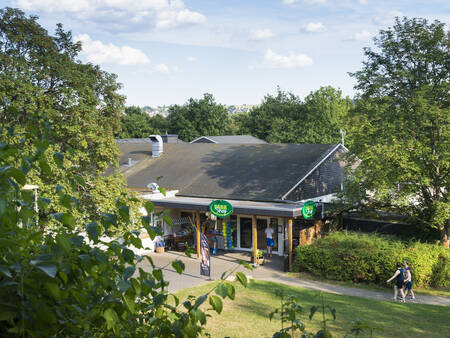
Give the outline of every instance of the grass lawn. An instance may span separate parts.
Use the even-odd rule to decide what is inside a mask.
[[[392,282],[388,287],[384,288],[378,285],[370,284],[356,283],[340,281],[322,279],[315,276],[307,272],[290,272],[285,275],[291,277],[312,280],[320,281],[326,283],[344,286],[354,287],[364,289],[387,292],[392,292],[393,286]],[[428,289],[422,288],[415,288],[413,284],[413,291],[418,294],[438,296],[443,296],[450,297],[450,288],[432,288]]]
[[[450,337],[450,307],[446,307],[408,303],[404,304],[364,299],[362,298],[323,293],[326,303],[335,308],[337,313],[337,319],[328,323],[334,337],[343,337],[351,325],[351,321],[360,318],[372,325],[383,327],[383,331],[375,333],[374,337]],[[281,305],[279,299],[275,294],[276,289],[283,289],[288,294],[294,295],[299,298],[299,303],[304,309],[303,321],[306,326],[307,331],[317,332],[320,328],[320,316],[316,315],[311,322],[308,318],[310,307],[319,304],[318,292],[276,283],[254,280],[245,288],[235,283],[236,289],[236,298],[233,302],[227,298],[224,302],[223,314],[219,315],[212,311],[208,311],[213,316],[208,319],[207,328],[212,337],[272,337],[272,334],[280,329],[280,321],[278,316],[270,322],[268,317],[270,312]],[[182,301],[189,295],[199,296],[211,290],[216,282],[212,282],[198,287],[181,290],[176,293]],[[205,301],[204,307],[210,307]]]

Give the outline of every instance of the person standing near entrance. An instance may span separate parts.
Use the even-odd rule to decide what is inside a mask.
[[[270,225],[268,223],[266,230],[265,228],[266,239],[267,253],[269,257],[272,257],[272,249],[274,245],[273,235],[274,231],[272,227],[268,226]]]

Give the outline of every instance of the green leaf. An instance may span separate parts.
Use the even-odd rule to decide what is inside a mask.
[[[240,260],[239,259],[239,264],[244,266],[246,268],[251,271],[253,270],[253,266],[247,262]]]
[[[125,261],[126,262],[132,264],[134,263],[135,255],[133,251],[129,249],[125,248],[123,249],[122,250],[122,257]]]
[[[152,202],[148,201],[144,204],[144,208],[146,209],[147,213],[147,215],[150,215],[154,210],[154,206]]]
[[[4,238],[0,238],[0,246],[3,247],[11,247],[16,246],[19,244],[15,241],[10,239]]]
[[[99,233],[98,230],[98,226],[97,222],[91,222],[86,225],[86,227],[85,227],[90,239],[95,241],[97,238]]]
[[[226,286],[228,290],[228,297],[233,300],[235,299],[235,287],[230,283],[225,283]]]
[[[120,279],[118,285],[119,291],[123,293],[127,291],[131,286],[131,283],[127,280]]]
[[[115,310],[111,308],[108,309],[104,311],[103,316],[104,317],[107,323],[107,328],[110,329],[114,327],[119,321],[118,315],[117,314]]]
[[[130,312],[133,313],[135,312],[135,298],[130,295],[128,295],[124,294],[123,297],[125,303]]]
[[[241,284],[245,287],[247,287],[248,281],[247,282],[247,277],[241,272],[237,272],[236,275],[236,277]]]
[[[127,223],[128,223],[130,219],[129,217],[129,213],[130,209],[129,206],[124,205],[119,207],[119,213],[123,220]]]
[[[68,240],[66,235],[58,234],[55,239],[59,247],[60,247],[67,253],[69,253],[71,249],[71,245],[69,240]]]
[[[63,164],[64,156],[62,153],[58,152],[54,152],[53,157],[58,166],[61,168]]]
[[[336,312],[335,308],[331,308],[330,306],[327,306],[329,310],[332,315],[334,320],[336,319]]]
[[[52,175],[52,171],[50,167],[47,162],[44,161],[44,160],[40,160],[42,161],[39,161],[39,165],[43,173],[44,173],[50,176]]]
[[[49,277],[53,278],[55,277],[57,272],[57,268],[55,265],[51,264],[43,264],[41,265],[35,265],[37,266],[35,267],[39,269],[48,275]]]
[[[61,222],[62,222],[62,217],[64,213],[60,212],[56,213],[51,213],[50,216],[55,219]]]
[[[6,276],[10,278],[12,278],[12,276],[8,268],[4,266],[0,266],[0,272],[4,274]]]
[[[215,291],[216,293],[217,294],[223,298],[226,298],[228,294],[228,289],[223,283],[218,285]]]
[[[64,213],[62,216],[61,220],[63,224],[67,226],[72,227],[75,225],[76,220],[74,216],[72,214],[68,213]]]
[[[172,267],[180,274],[182,274],[185,268],[185,267],[184,263],[180,260],[176,260],[172,262]]]
[[[7,170],[7,176],[9,177],[13,177],[16,181],[18,183],[23,186],[24,185],[26,184],[26,178],[24,173],[20,170],[12,167]]]
[[[48,283],[44,283],[44,286],[51,295],[54,298],[58,300],[61,298],[61,295],[59,286],[55,283],[51,283],[47,282]]]
[[[311,320],[316,312],[317,312],[318,308],[317,306],[312,306],[310,310],[310,312],[309,319]]]
[[[136,269],[136,267],[134,266],[129,266],[126,268],[125,269],[123,273],[123,279],[126,280],[130,278],[135,273]]]
[[[163,215],[162,218],[166,224],[170,225],[168,226],[173,226],[173,221],[171,217],[166,215]]]
[[[76,247],[80,249],[82,246],[84,242],[84,237],[82,236],[73,236],[69,238],[70,243]]]
[[[194,306],[194,308],[198,308],[199,306],[205,302],[208,296],[209,295],[206,294],[202,295],[196,299]]]
[[[154,269],[152,272],[152,273],[156,280],[161,281],[163,277],[163,274],[161,269]]]
[[[198,309],[196,309],[195,312],[197,318],[200,322],[201,325],[205,325],[206,323],[206,318],[205,314],[202,310]]]
[[[219,314],[221,313],[223,306],[222,300],[217,296],[213,295],[210,295],[209,298],[209,302],[213,309]]]

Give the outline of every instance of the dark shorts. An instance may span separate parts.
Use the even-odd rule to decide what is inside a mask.
[[[403,287],[403,282],[401,281],[396,281],[396,285],[398,289],[404,288]]]
[[[273,247],[274,245],[274,240],[272,238],[268,238],[267,237],[266,242],[267,247]]]
[[[410,282],[405,283],[405,289],[409,291],[410,290],[412,289],[412,281],[408,281]]]

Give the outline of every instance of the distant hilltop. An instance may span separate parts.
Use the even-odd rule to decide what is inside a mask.
[[[169,110],[170,106],[161,106],[155,107],[145,106],[141,108],[145,112],[151,117],[152,117],[159,114],[165,117],[167,117],[169,113]],[[249,112],[252,108],[257,106],[258,105],[253,105],[243,104],[241,105],[225,105],[227,111],[230,116],[239,113],[244,113]]]

